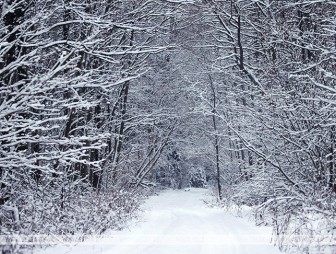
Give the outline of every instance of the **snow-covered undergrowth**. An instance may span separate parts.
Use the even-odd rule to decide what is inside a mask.
[[[119,229],[123,227],[127,221],[135,215],[139,205],[140,196],[125,190],[116,190],[107,194],[101,193],[99,194],[91,190],[76,189],[66,194],[67,199],[61,198],[66,195],[56,195],[49,190],[33,193],[24,197],[23,195],[18,197],[15,203],[6,205],[8,209],[1,209],[0,217],[2,218],[1,239],[0,251],[2,248],[3,253],[27,253],[31,251],[33,247],[38,246],[44,247],[62,242],[80,242],[91,236],[97,236],[110,229]]]
[[[304,253],[320,253],[329,254],[336,253],[336,204],[335,193],[316,193],[310,197],[302,196],[287,196],[283,192],[283,196],[273,197],[268,197],[266,201],[258,202],[253,198],[261,196],[255,196],[251,189],[249,191],[242,186],[236,186],[231,188],[225,188],[224,196],[222,201],[215,200],[215,204],[219,205],[237,216],[245,217],[255,221],[256,225],[264,225],[273,227],[273,234],[272,239],[275,244],[279,246],[282,251],[295,254]],[[214,204],[214,200],[208,202]],[[318,199],[316,197],[325,197]]]
[[[163,191],[158,195],[152,195],[141,206],[143,213],[136,219],[130,221],[125,229],[120,231],[109,231],[105,233],[99,238],[93,238],[78,244],[59,244],[41,251],[36,251],[36,254],[225,254],[223,253],[232,254],[280,254],[280,251],[270,243],[271,233],[271,227],[257,227],[247,220],[233,216],[222,209],[208,207],[204,204],[203,200],[208,198],[209,192],[207,189],[199,189],[192,188],[184,190],[174,190],[170,189]]]
[[[335,232],[336,226],[335,202],[327,199],[335,198],[335,195],[329,194],[325,200],[314,200],[311,198],[301,199],[297,197],[287,197],[273,198],[256,207],[255,211],[256,219],[259,223],[269,224],[273,226],[274,241],[281,249],[290,253],[318,253],[331,254],[336,252]]]

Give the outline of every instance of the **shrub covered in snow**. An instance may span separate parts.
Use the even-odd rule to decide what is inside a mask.
[[[270,179],[270,185],[259,185],[257,180],[254,184],[245,181],[235,185],[227,186],[223,187],[223,199],[220,204],[238,215],[252,216],[257,225],[265,225],[273,227],[273,242],[277,244],[283,251],[290,253],[329,253],[334,253],[335,249],[336,223],[336,194],[332,192],[327,188],[323,189],[322,187],[311,192],[303,193],[296,192],[295,189],[287,189],[283,186],[275,183]],[[242,206],[247,206],[251,208],[248,213],[244,213]]]
[[[14,202],[6,204],[7,209],[1,209],[1,215],[2,223],[1,227],[2,237],[7,240],[7,244],[1,245],[0,249],[12,251],[8,253],[26,253],[33,245],[47,245],[52,238],[54,243],[59,239],[63,241],[81,241],[91,235],[98,235],[110,229],[119,229],[123,227],[124,223],[132,217],[138,208],[139,202],[139,196],[128,190],[118,189],[108,193],[98,193],[89,188],[80,188],[71,190],[67,189],[60,189],[58,193],[54,188],[46,187],[40,192],[33,192],[29,195],[18,195]]]

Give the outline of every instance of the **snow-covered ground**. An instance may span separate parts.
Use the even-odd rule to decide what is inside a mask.
[[[35,252],[39,254],[120,254],[212,254],[237,254],[241,253],[248,254],[277,254],[281,253],[278,249],[270,244],[271,238],[271,228],[263,227],[258,227],[246,219],[242,218],[238,218],[218,208],[210,208],[205,205],[203,201],[206,197],[209,191],[202,189],[192,189],[189,191],[178,191],[172,190],[163,192],[158,196],[154,196],[148,199],[144,206],[145,213],[140,221],[119,232],[111,232],[100,238],[90,239],[80,244],[67,246],[59,245]]]

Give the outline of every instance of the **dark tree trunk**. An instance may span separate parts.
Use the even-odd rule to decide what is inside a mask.
[[[0,63],[0,69],[4,68],[16,61],[25,50],[16,42],[19,38],[20,34],[20,30],[16,29],[24,20],[24,11],[26,7],[26,3],[22,0],[19,4],[14,0],[5,0],[4,4],[8,5],[12,5],[16,7],[13,11],[6,13],[3,17],[3,23],[6,28],[8,36],[6,40],[10,47],[3,59]],[[19,65],[11,70],[4,73],[0,76],[0,88],[7,87],[19,81],[27,78],[27,72],[25,66]],[[0,185],[1,194],[0,199],[0,205],[5,203],[9,198],[8,193],[4,193],[3,189],[6,189],[6,184],[2,183]],[[2,98],[7,98],[8,101],[11,97],[9,93],[12,91],[7,91],[7,93],[5,89],[5,93],[0,93],[0,105],[2,102]],[[19,150],[27,150],[28,146],[25,144],[21,144],[16,148]],[[5,169],[0,167],[0,180],[5,173]],[[19,90],[23,83],[11,89]],[[5,152],[10,150],[8,147],[6,151],[6,149],[2,148]],[[6,145],[3,140],[0,145]],[[23,117],[27,117],[26,115],[22,115]],[[20,133],[23,135],[26,133]]]

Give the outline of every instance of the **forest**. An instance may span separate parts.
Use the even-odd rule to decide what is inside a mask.
[[[17,0],[0,0],[1,13],[0,32],[0,250],[23,248],[8,240],[14,235],[78,235],[101,234],[110,228],[119,228],[136,212],[144,197],[154,189],[167,188],[208,187],[213,189],[219,203],[225,206],[235,205],[254,207],[256,224],[272,225],[278,247],[294,235],[319,236],[319,240],[335,239],[336,212],[336,2],[332,0]],[[292,246],[298,246],[302,253],[311,253],[311,246],[296,240],[291,242]],[[320,254],[330,246],[318,246]],[[10,243],[2,245],[6,238]]]

